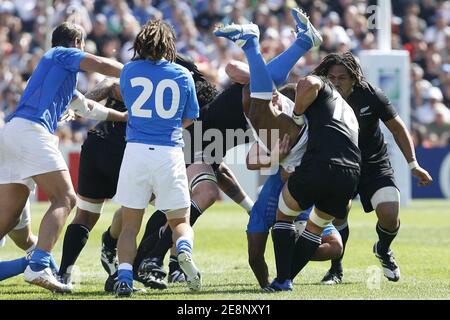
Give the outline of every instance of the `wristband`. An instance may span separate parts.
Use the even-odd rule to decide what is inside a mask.
[[[408,163],[408,165],[410,170],[417,169],[415,168],[419,167],[419,165],[417,161],[415,160]]]
[[[304,125],[305,121],[304,120],[304,116],[302,115],[297,115],[295,112],[292,114],[292,118],[296,124],[300,126]]]

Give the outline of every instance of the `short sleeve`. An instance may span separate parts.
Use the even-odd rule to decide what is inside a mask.
[[[389,99],[385,94],[380,88],[375,87],[373,97],[375,106],[380,119],[384,122],[386,122],[396,117],[398,114],[396,110],[392,104]]]
[[[80,71],[80,63],[82,59],[86,56],[86,53],[76,48],[56,47],[53,56],[53,60],[59,64],[65,69],[74,72]]]
[[[192,77],[189,73],[185,73],[187,74],[188,84],[188,90],[186,103],[182,118],[183,119],[197,119],[199,116],[199,106],[195,89],[195,86],[194,81]]]

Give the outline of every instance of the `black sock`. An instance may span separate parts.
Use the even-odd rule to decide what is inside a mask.
[[[170,274],[175,271],[179,269],[179,264],[177,258],[177,256],[172,256],[171,254],[169,262],[169,274]]]
[[[117,243],[118,239],[113,238],[110,233],[110,228],[112,227],[110,227],[103,233],[102,238],[102,242],[108,249],[113,250],[117,248]]]
[[[278,282],[283,283],[286,279],[290,279],[291,269],[292,260],[295,243],[295,228],[293,223],[282,221],[277,221],[274,225],[272,229],[272,236],[274,247],[275,258],[276,262],[277,276],[276,278]]]
[[[343,224],[345,225],[340,226],[336,226],[336,228],[339,232],[341,236],[343,245],[343,251],[340,257],[337,259],[332,260],[331,267],[331,269],[339,273],[343,273],[342,262],[345,251],[347,241],[349,237],[349,230],[348,223]]]
[[[173,246],[172,237],[172,230],[168,226],[163,233],[160,240],[159,240],[149,256],[163,259],[168,250]],[[190,225],[193,226],[199,217],[202,213],[194,201],[191,201],[190,214]]]
[[[168,250],[172,247],[172,230],[168,226],[160,238],[159,233],[159,229],[165,224],[166,220],[165,214],[161,211],[156,211],[152,216],[147,224],[146,229],[146,234],[148,230],[152,230],[152,233],[149,233],[147,237],[145,237],[145,233],[143,239],[139,245],[137,253],[134,264],[135,269],[138,268],[143,259],[147,258],[152,257],[163,259]],[[202,213],[194,201],[191,201],[190,214],[190,222],[192,226]],[[162,221],[160,214],[161,212],[164,216],[164,222],[156,228],[150,225],[152,223],[161,223]],[[155,217],[152,221],[153,215]]]
[[[392,242],[396,236],[400,227],[400,224],[395,231],[388,231],[382,228],[378,222],[376,226],[376,231],[379,237],[377,248],[378,253],[382,254],[386,254],[387,253]]]
[[[294,279],[298,273],[302,270],[311,259],[319,246],[320,246],[321,242],[321,236],[312,233],[305,229],[304,231],[298,240],[295,245],[294,254],[292,261],[292,271],[290,279]]]
[[[63,276],[62,275],[67,272],[67,267],[74,265],[78,257],[85,245],[88,239],[90,230],[86,226],[79,224],[70,224],[67,228],[65,233],[63,246],[63,250],[59,272],[59,275]]]
[[[160,239],[160,229],[165,225],[167,221],[165,213],[163,211],[157,210],[151,216],[146,225],[145,231],[141,241],[137,249],[137,252],[132,269],[137,270],[144,259],[150,256],[150,254]]]
[[[148,238],[148,237],[156,232],[159,233],[160,228],[165,225],[167,221],[165,213],[163,211],[157,210],[151,216],[148,221],[146,225],[146,228],[143,237],[143,239]]]
[[[190,223],[192,227],[200,216],[201,216],[202,212],[195,202],[191,200],[190,213]]]

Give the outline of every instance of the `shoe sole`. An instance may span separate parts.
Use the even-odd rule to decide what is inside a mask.
[[[193,291],[198,291],[200,290],[202,285],[201,276],[200,272],[198,270],[193,263],[191,257],[190,257],[186,254],[183,252],[178,255],[178,260],[180,267],[186,275],[186,282],[189,289]]]
[[[306,25],[307,28],[310,29],[313,36],[312,43],[313,41],[313,47],[316,47],[320,45],[323,41],[323,40],[320,34],[310,21],[309,19],[304,13],[297,9],[293,8],[291,11],[295,21],[298,23],[297,18],[299,19],[302,24]]]
[[[64,288],[63,288],[52,283],[47,280],[40,278],[42,277],[37,277],[39,278],[34,279],[30,281],[30,280],[25,279],[26,282],[43,288],[56,293],[71,293],[72,289],[68,287]]]
[[[246,39],[241,39],[247,35],[251,35],[259,39],[260,36],[259,29],[255,24],[252,28],[248,28],[252,30],[252,32],[247,32],[249,33],[243,34],[245,29],[241,26],[231,29],[226,29],[233,25],[226,25],[228,26],[223,26],[219,27],[213,32],[215,36],[219,37],[223,37],[228,39],[236,43],[238,46],[243,47],[247,41],[250,37]],[[236,33],[232,35],[231,36],[232,33]]]

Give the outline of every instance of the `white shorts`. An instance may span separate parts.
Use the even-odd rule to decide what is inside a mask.
[[[184,158],[184,154],[182,148],[176,147],[151,145],[136,143],[127,143],[121,166],[116,194],[114,200],[125,207],[136,209],[143,209],[147,207],[153,192],[155,195],[155,207],[159,210],[173,210],[190,207],[190,196]]]
[[[30,224],[31,224],[30,204],[30,203],[29,199],[28,199],[23,210],[21,214],[19,223],[15,226],[13,230],[20,230],[26,227]]]
[[[63,157],[58,148],[59,138],[51,133],[40,124],[21,118],[14,118],[0,130],[0,184],[19,183],[26,185],[33,191],[35,184],[31,177],[37,175],[55,171],[68,170],[67,166]]]

